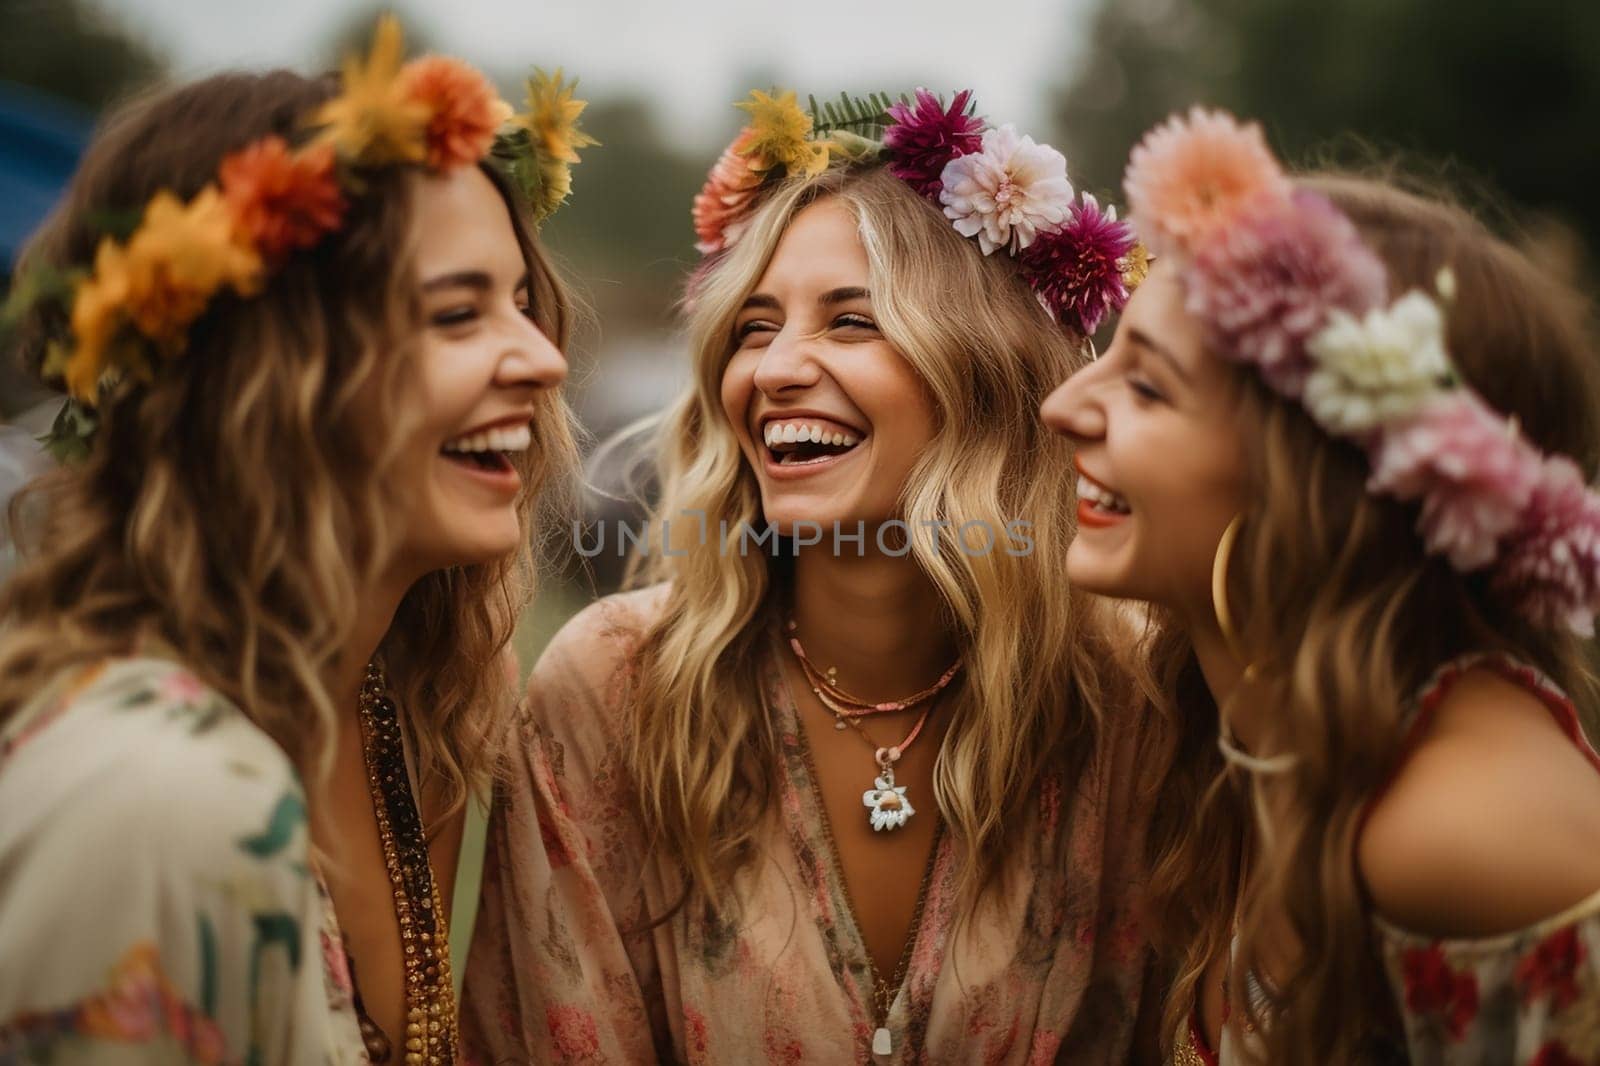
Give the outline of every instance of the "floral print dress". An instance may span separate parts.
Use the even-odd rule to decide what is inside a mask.
[[[1111,729],[1077,781],[1047,780],[1032,808],[1033,827],[1011,857],[1006,893],[973,914],[961,915],[956,898],[961,859],[949,833],[936,845],[906,975],[882,1023],[892,1035],[890,1054],[874,1054],[871,963],[827,838],[826,817],[813,787],[800,726],[773,656],[765,699],[783,750],[778,801],[766,815],[758,860],[736,885],[737,913],[719,918],[691,905],[650,929],[647,918],[669,912],[677,896],[678,872],[648,848],[620,751],[627,673],[633,650],[660,607],[659,588],[608,598],[584,611],[557,636],[534,672],[518,764],[492,818],[482,904],[466,980],[463,1035],[475,1061],[586,1063],[1123,1063],[1142,1054],[1135,1036],[1153,1036],[1157,998],[1145,991],[1150,959],[1138,920],[1142,840],[1136,796],[1134,715]]]
[[[1522,930],[1486,938],[1439,938],[1412,933],[1374,914],[1370,921],[1402,1026],[1403,1048],[1383,1049],[1383,1061],[1409,1061],[1417,1066],[1600,1066],[1600,896],[1599,892],[1563,912]],[[1531,666],[1502,655],[1476,654],[1453,661],[1436,672],[1412,706],[1407,731],[1414,745],[1455,682],[1472,669],[1491,669],[1540,698],[1565,733],[1600,772],[1600,757],[1584,737],[1574,705],[1551,680]],[[1179,1039],[1173,1066],[1229,1066],[1234,1059],[1225,1036],[1221,1056],[1213,1053],[1192,1016],[1185,1039]]]
[[[351,1000],[349,977],[330,904],[311,868],[303,791],[283,751],[231,704],[173,661],[134,657],[68,673],[31,702],[0,731],[0,1064],[53,1063],[366,1064]]]

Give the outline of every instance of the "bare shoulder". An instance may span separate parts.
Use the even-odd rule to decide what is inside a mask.
[[[1570,740],[1538,696],[1485,668],[1463,675],[1447,694],[1414,752],[1372,809],[1357,845],[1358,868],[1380,914],[1396,925],[1417,933],[1445,937],[1480,937],[1526,928],[1600,892],[1600,772]]]

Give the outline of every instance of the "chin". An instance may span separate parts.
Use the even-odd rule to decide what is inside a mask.
[[[1068,582],[1074,589],[1112,598],[1127,599],[1146,599],[1122,570],[1096,554],[1092,556],[1081,542],[1075,541],[1069,548],[1066,563],[1065,573]]]

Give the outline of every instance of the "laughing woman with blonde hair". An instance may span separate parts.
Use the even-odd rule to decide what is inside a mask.
[[[970,116],[965,92],[948,105],[921,91],[914,102],[877,98],[807,115],[787,96],[752,95],[752,121],[719,162],[694,208],[704,259],[685,300],[695,379],[666,418],[660,437],[661,486],[641,588],[596,603],[562,630],[534,670],[524,739],[535,793],[513,800],[501,833],[542,834],[549,868],[519,866],[512,836],[497,843],[483,919],[512,950],[498,968],[534,978],[478,1010],[502,1058],[554,1048],[597,1050],[616,1061],[1094,1061],[1126,1061],[1133,1047],[1146,957],[1135,919],[1139,847],[1130,684],[1116,666],[1113,620],[1057,582],[1077,507],[1070,452],[1031,416],[1056,377],[1086,361],[1089,332],[1125,299],[1144,259],[1124,226],[1070,186],[1058,152]]]

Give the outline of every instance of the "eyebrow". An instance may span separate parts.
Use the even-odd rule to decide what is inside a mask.
[[[867,289],[860,287],[840,287],[822,294],[818,299],[818,304],[825,307],[855,300],[870,300],[870,294]],[[741,307],[741,311],[756,308],[775,310],[780,309],[781,305],[777,298],[769,294],[755,293],[748,297]]]
[[[1172,352],[1149,335],[1136,328],[1131,328],[1129,334],[1130,341],[1165,360],[1171,368],[1185,383],[1192,384],[1191,376]]]
[[[493,287],[493,279],[487,271],[467,270],[437,276],[424,281],[421,285],[423,292],[430,292],[451,288],[468,288],[485,292]],[[525,272],[518,281],[514,289],[518,291],[531,286],[532,280],[531,272]]]

